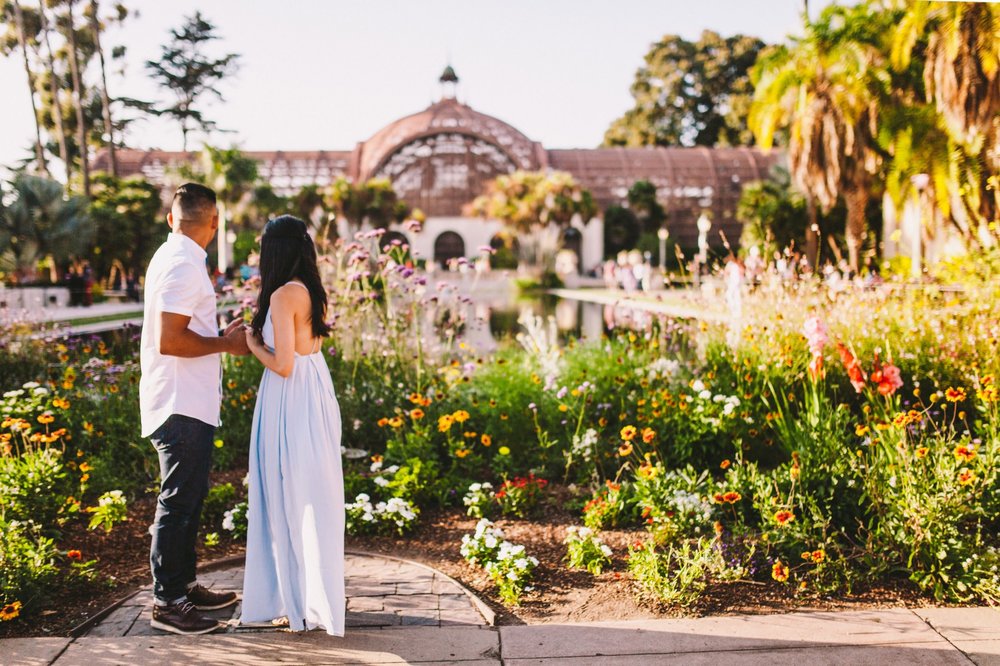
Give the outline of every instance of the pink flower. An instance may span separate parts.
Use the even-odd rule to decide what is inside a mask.
[[[903,385],[899,368],[891,363],[888,363],[881,368],[881,377],[878,386],[878,390],[881,395],[886,396],[892,395],[898,389]]]
[[[803,332],[807,340],[808,346],[813,356],[821,356],[824,348],[828,340],[827,330],[822,320],[818,317],[814,316],[806,320],[803,327]]]

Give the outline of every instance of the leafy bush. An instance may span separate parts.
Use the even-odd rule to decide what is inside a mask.
[[[610,565],[612,552],[609,546],[603,543],[593,530],[587,527],[570,526],[567,530],[567,535],[564,541],[567,547],[566,561],[571,568],[582,568],[594,575],[600,575],[606,566]]]

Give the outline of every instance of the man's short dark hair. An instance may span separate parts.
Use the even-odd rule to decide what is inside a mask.
[[[181,220],[193,222],[206,222],[210,221],[215,211],[217,203],[216,193],[210,188],[199,183],[187,182],[176,189],[172,202],[172,207],[178,206]]]

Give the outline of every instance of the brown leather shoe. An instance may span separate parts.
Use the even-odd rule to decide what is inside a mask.
[[[197,584],[186,593],[187,600],[194,604],[198,610],[204,611],[221,609],[235,604],[237,600],[237,594],[234,592],[214,592],[198,584]]]
[[[151,622],[152,628],[177,634],[187,635],[204,634],[214,631],[222,626],[219,622],[200,613],[194,604],[189,601],[183,601],[165,606],[154,605]]]

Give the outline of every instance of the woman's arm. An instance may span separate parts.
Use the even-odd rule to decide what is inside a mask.
[[[286,379],[294,369],[295,353],[295,292],[282,286],[273,293],[270,302],[271,319],[274,332],[274,352],[270,351],[264,344],[260,337],[256,336],[250,328],[246,329],[247,344],[250,350],[265,366]]]

